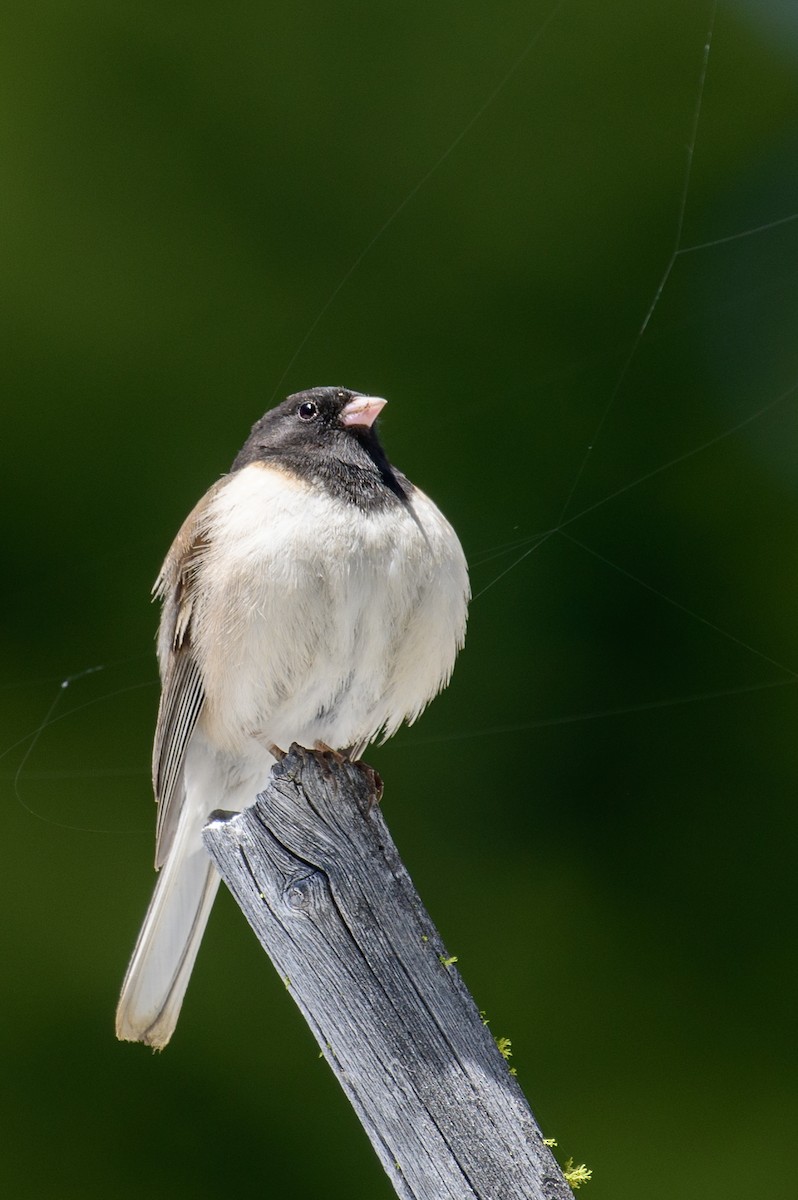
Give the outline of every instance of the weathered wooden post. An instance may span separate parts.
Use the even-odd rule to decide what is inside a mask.
[[[572,1193],[539,1130],[522,1093],[447,953],[402,863],[377,803],[377,779],[369,767],[294,746],[273,770],[269,785],[253,807],[233,817],[215,813],[204,832],[205,844],[232,893],[290,991],[355,1110],[399,1196],[411,1200],[572,1200]]]

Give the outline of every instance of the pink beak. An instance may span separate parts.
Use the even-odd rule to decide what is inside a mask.
[[[345,426],[362,426],[371,427],[386,404],[386,400],[378,397],[364,396],[357,396],[346,405],[341,412],[340,417],[341,423]]]

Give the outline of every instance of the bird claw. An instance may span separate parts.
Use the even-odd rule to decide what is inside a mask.
[[[339,765],[346,761],[347,757],[346,754],[334,749],[319,739],[314,742],[314,751],[323,757],[328,756],[332,758]]]
[[[340,751],[333,748],[318,739],[314,744],[314,751],[329,773],[331,759],[337,766],[349,761],[353,761],[355,765],[368,781],[371,793],[365,811],[368,816],[375,805],[379,805],[383,796],[384,786],[381,777],[375,769],[361,760],[353,760],[353,753],[354,747],[348,750]]]
[[[369,765],[361,761],[357,764],[368,780],[371,790],[371,792],[366,810],[367,815],[371,812],[374,807],[380,805],[384,791],[384,785],[381,777],[377,771]]]

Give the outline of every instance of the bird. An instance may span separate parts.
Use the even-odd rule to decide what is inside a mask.
[[[264,788],[278,752],[293,743],[311,749],[324,747],[356,760],[370,743],[412,723],[449,680],[464,640],[470,591],[466,559],[456,532],[432,500],[389,463],[375,424],[387,400],[341,387],[319,387],[293,394],[257,420],[229,472],[214,483],[184,521],[166,557],[152,592],[163,603],[156,644],[162,686],[153,749],[153,786],[156,803],[156,885],[124,980],[116,1014],[116,1037],[162,1049],[173,1034],[220,879],[200,837],[214,810],[243,811]]]

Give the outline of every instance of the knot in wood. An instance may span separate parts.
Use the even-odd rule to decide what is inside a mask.
[[[293,879],[285,888],[283,896],[286,906],[296,912],[308,912],[313,906],[314,879],[318,873],[315,873]]]

